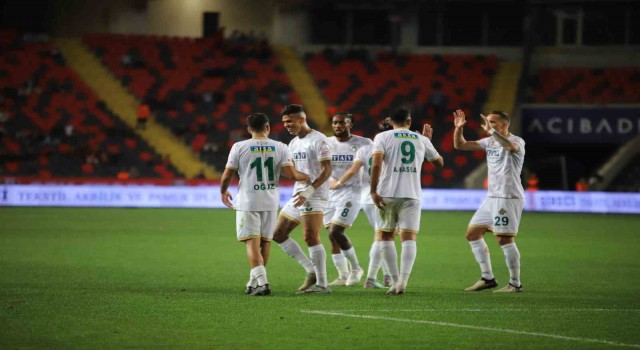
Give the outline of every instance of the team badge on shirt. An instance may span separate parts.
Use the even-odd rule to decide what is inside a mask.
[[[355,152],[359,149],[358,145],[352,145],[351,148],[352,151]]]

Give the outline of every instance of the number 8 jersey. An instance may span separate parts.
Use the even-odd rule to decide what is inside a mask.
[[[407,129],[395,129],[380,133],[374,138],[373,154],[383,153],[384,157],[382,168],[377,190],[378,194],[383,197],[421,199],[421,168],[424,160],[432,161],[441,157],[427,137]]]
[[[278,210],[280,198],[278,184],[281,168],[285,166],[293,166],[287,146],[280,142],[266,138],[254,138],[235,143],[230,151],[226,167],[237,171],[240,178],[237,195],[234,204],[235,210],[248,211],[269,211]]]

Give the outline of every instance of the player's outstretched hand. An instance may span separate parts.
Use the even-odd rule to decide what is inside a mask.
[[[227,191],[227,192],[221,194],[221,198],[224,205],[230,208],[233,208],[233,205],[231,201],[233,198],[231,194]]]
[[[432,138],[433,134],[433,129],[430,124],[424,124],[423,127],[422,135],[430,139]]]
[[[480,115],[485,123],[482,126],[482,127],[485,131],[489,132],[492,128],[488,119],[485,115],[481,114]]]
[[[453,116],[454,114],[454,126],[457,127],[461,127],[465,125],[466,123],[466,118],[465,114],[462,110],[458,109],[459,110],[454,111]]]
[[[374,203],[377,207],[381,209],[385,209],[386,205],[386,204],[383,199],[380,195],[376,193],[372,193],[371,196]]]
[[[338,188],[338,180],[332,177],[329,180],[329,188],[332,190],[334,190]]]

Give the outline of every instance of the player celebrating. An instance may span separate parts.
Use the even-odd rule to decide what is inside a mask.
[[[326,252],[320,240],[320,233],[323,222],[323,214],[326,207],[329,189],[327,180],[331,174],[331,153],[326,136],[319,132],[310,128],[306,121],[306,115],[302,106],[293,104],[286,106],[281,113],[283,123],[289,133],[296,136],[289,144],[295,167],[298,171],[308,174],[312,185],[297,182],[294,187],[294,195],[286,204],[280,212],[274,234],[274,239],[286,253],[296,260],[307,271],[307,277],[299,289],[302,293],[332,293],[327,283],[326,264]],[[308,246],[311,259],[305,255],[297,242],[289,237],[292,230],[296,227],[302,222],[304,239]]]
[[[409,109],[400,108],[394,111],[390,116],[393,129],[378,134],[374,140],[373,159],[371,169],[371,180],[370,191],[372,199],[378,210],[378,216],[376,224],[376,233],[381,239],[382,256],[388,267],[393,281],[393,286],[386,292],[390,295],[404,294],[416,256],[416,240],[421,218],[421,174],[422,164],[425,159],[438,167],[443,167],[443,160],[430,141],[433,131],[429,124],[423,124],[423,135],[409,130],[412,121]],[[394,232],[397,226],[402,243],[400,271],[398,271],[397,254],[394,241]]]
[[[270,126],[268,117],[261,113],[255,113],[247,117],[248,131],[252,135],[251,139],[239,142],[233,145],[229,154],[228,161],[221,179],[220,189],[222,202],[227,206],[236,210],[236,228],[238,240],[245,242],[247,255],[251,267],[250,278],[245,293],[255,296],[263,296],[271,294],[265,267],[268,260],[270,249],[270,242],[272,238],[279,206],[279,196],[278,181],[281,171],[284,176],[300,181],[308,181],[310,177],[295,170],[286,145],[280,142],[269,139]],[[238,172],[240,179],[235,205],[231,203],[232,197],[228,190],[235,172]]]
[[[521,216],[525,201],[524,196],[524,191],[520,178],[525,156],[525,143],[523,139],[509,132],[510,118],[506,113],[498,111],[491,112],[488,116],[480,115],[484,121],[483,128],[491,136],[475,141],[466,141],[463,135],[463,128],[466,122],[465,115],[462,110],[456,110],[454,114],[454,149],[467,151],[482,150],[486,151],[486,155],[488,170],[488,190],[487,197],[472,217],[466,232],[466,238],[469,242],[473,253],[480,267],[482,274],[481,279],[464,291],[477,291],[494,288],[498,285],[492,271],[489,250],[483,237],[486,232],[492,231],[504,253],[510,276],[509,284],[495,292],[522,292],[522,286],[520,280],[520,254],[515,242]]]
[[[332,248],[332,259],[340,275],[329,286],[355,286],[362,278],[363,270],[360,266],[354,249],[349,239],[344,232],[346,228],[351,227],[361,209],[360,198],[362,190],[360,178],[356,178],[343,183],[339,181],[329,192],[329,204],[324,216],[324,224],[328,230]],[[362,147],[373,144],[371,140],[367,138],[350,134],[353,126],[351,113],[339,112],[332,117],[332,126],[335,136],[328,138],[332,151],[332,179],[339,179],[353,164],[356,152]],[[349,273],[349,263],[352,267]]]

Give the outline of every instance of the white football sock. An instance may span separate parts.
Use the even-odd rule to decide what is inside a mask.
[[[401,256],[400,273],[400,282],[402,287],[406,287],[416,258],[417,252],[417,246],[415,240],[406,240],[402,242]]]
[[[253,270],[254,269],[250,270],[250,276],[249,281],[248,281],[246,286],[248,287],[252,287],[254,288],[258,286],[257,281],[254,276],[253,274]]]
[[[380,246],[380,241],[374,241],[371,247],[369,255],[370,259],[369,264],[367,275],[367,279],[377,279],[378,270],[382,264],[382,252]]]
[[[505,256],[506,264],[509,270],[510,276],[510,283],[517,287],[521,287],[520,276],[520,253],[515,243],[512,243],[501,246],[503,250]]]
[[[258,286],[262,286],[268,283],[266,271],[265,267],[261,265],[254,267],[251,271],[251,273],[257,281]]]
[[[347,260],[343,254],[339,253],[340,254],[332,254],[332,259],[341,279],[347,279],[349,274],[349,266]]]
[[[327,287],[328,285],[327,281],[326,262],[326,252],[322,243],[314,246],[309,247],[309,253],[313,261],[313,265],[315,270],[317,280],[316,284],[321,287]]]
[[[305,269],[308,274],[314,272],[314,268],[313,263],[305,254],[302,250],[300,246],[294,239],[288,238],[287,240],[278,244],[289,256],[293,258]]]
[[[397,252],[395,246],[395,241],[381,241],[380,243],[382,254],[383,261],[386,263],[389,269],[389,273],[391,277],[394,284],[398,281],[399,274],[398,269]]]
[[[351,249],[345,250],[341,250],[342,254],[344,255],[351,265],[351,269],[354,270],[360,270],[361,268],[359,264],[357,256],[354,247],[349,248]]]
[[[489,250],[485,241],[482,237],[481,239],[474,241],[469,241],[474,256],[480,267],[483,279],[490,280],[495,279],[492,269]]]

